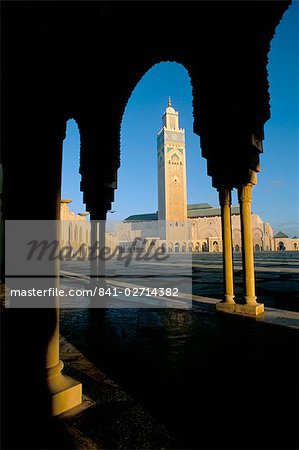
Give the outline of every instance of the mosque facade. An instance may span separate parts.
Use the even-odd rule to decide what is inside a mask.
[[[113,251],[118,245],[122,252],[132,251],[150,246],[161,247],[168,252],[222,252],[221,210],[206,203],[187,204],[185,129],[179,128],[179,114],[173,107],[169,98],[168,105],[162,117],[162,127],[157,136],[158,205],[158,211],[150,213],[131,215],[121,222],[115,225],[114,229],[105,233],[105,246]],[[73,214],[69,209],[70,200],[61,200],[61,218],[64,222],[62,226],[61,237],[62,244],[71,246],[80,257],[84,257],[84,245],[90,245],[90,223],[87,219],[87,213]],[[269,222],[264,222],[258,214],[252,213],[251,218],[253,251],[299,250],[299,239],[295,236],[291,238],[281,232],[274,235],[273,230]],[[231,206],[233,252],[240,252],[242,247],[241,236],[240,211],[238,206]]]

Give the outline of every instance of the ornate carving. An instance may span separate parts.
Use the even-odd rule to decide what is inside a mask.
[[[240,203],[248,202],[251,203],[252,199],[252,184],[247,184],[238,188],[238,198]]]
[[[170,131],[165,130],[164,137],[165,135],[165,141],[176,142],[184,143],[185,137],[184,133],[180,132]]]

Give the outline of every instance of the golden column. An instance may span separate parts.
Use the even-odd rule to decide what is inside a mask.
[[[216,310],[224,312],[234,312],[235,308],[234,293],[233,266],[232,236],[231,215],[231,189],[224,187],[218,189],[219,195],[219,201],[221,208],[222,241],[223,251],[223,264],[224,286],[224,300],[216,304]]]
[[[255,290],[254,260],[253,251],[252,226],[251,219],[252,184],[253,185],[257,183],[257,176],[255,172],[252,172],[252,178],[250,182],[238,188],[238,195],[240,207],[241,232],[242,236],[242,249],[243,269],[244,295],[246,303],[245,305],[236,305],[236,312],[243,314],[254,315],[256,316],[264,312],[264,305],[257,303],[256,299]]]
[[[82,387],[81,383],[65,374],[61,372],[64,365],[59,356],[59,297],[55,297],[48,305],[52,309],[51,313],[51,317],[54,327],[53,331],[48,343],[46,355],[46,369],[48,386],[51,394],[51,402],[52,414],[55,416],[60,414],[82,403]],[[53,285],[55,288],[59,289],[60,283],[59,277],[60,271],[60,263],[59,259],[56,259],[52,267],[56,276],[55,277]],[[53,236],[60,242],[60,222],[57,220],[53,222]],[[48,315],[50,318],[50,313]]]

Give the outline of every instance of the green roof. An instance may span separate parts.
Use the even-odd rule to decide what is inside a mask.
[[[187,210],[194,210],[203,209],[212,208],[212,206],[210,204],[206,203],[200,203],[196,204],[191,204],[187,205]]]
[[[206,203],[201,203],[199,204],[191,204],[187,206],[187,218],[207,217],[220,216],[221,214],[221,208],[214,208],[210,205]],[[154,213],[149,213],[143,214],[131,215],[124,220],[124,222],[133,222],[154,221],[158,221],[158,212]],[[240,214],[240,210],[238,206],[234,206],[230,208],[232,214]]]
[[[278,238],[288,238],[288,236],[284,233],[281,231],[280,231],[273,237]]]
[[[221,214],[221,210],[222,209],[218,208],[209,207],[209,208],[190,209],[188,208],[187,214],[188,218],[207,217],[220,216]],[[240,210],[238,206],[235,206],[231,207],[231,214],[240,214]]]
[[[149,213],[143,214],[131,215],[124,220],[124,222],[135,222],[148,221],[154,221],[158,220],[158,212],[154,213]]]

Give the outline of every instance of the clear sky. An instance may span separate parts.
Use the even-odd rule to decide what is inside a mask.
[[[207,176],[206,161],[201,155],[199,137],[193,133],[192,102],[190,79],[184,66],[171,62],[166,62],[156,65],[146,73],[133,92],[124,113],[121,129],[121,166],[118,172],[118,187],[112,207],[113,213],[108,213],[108,219],[121,220],[132,214],[153,212],[157,210],[156,136],[161,127],[163,113],[167,105],[168,96],[171,96],[173,106],[179,112],[180,126],[186,129],[187,189],[188,203],[209,203],[213,206],[218,206],[218,198],[216,190],[211,186],[211,178]],[[299,94],[299,4],[297,0],[288,9],[277,29],[271,47],[268,66],[270,87],[271,118],[265,125],[264,152],[261,156],[261,171],[258,177],[258,185],[254,187],[253,198],[253,211],[259,214],[264,221],[269,221],[276,232],[280,230],[291,236],[299,235]],[[64,143],[62,197],[72,199],[71,210],[77,213],[85,210],[82,200],[83,196],[79,189],[80,178],[79,171],[79,133],[75,120],[70,120],[67,125],[67,135]],[[233,203],[237,204],[236,192],[233,192]]]

